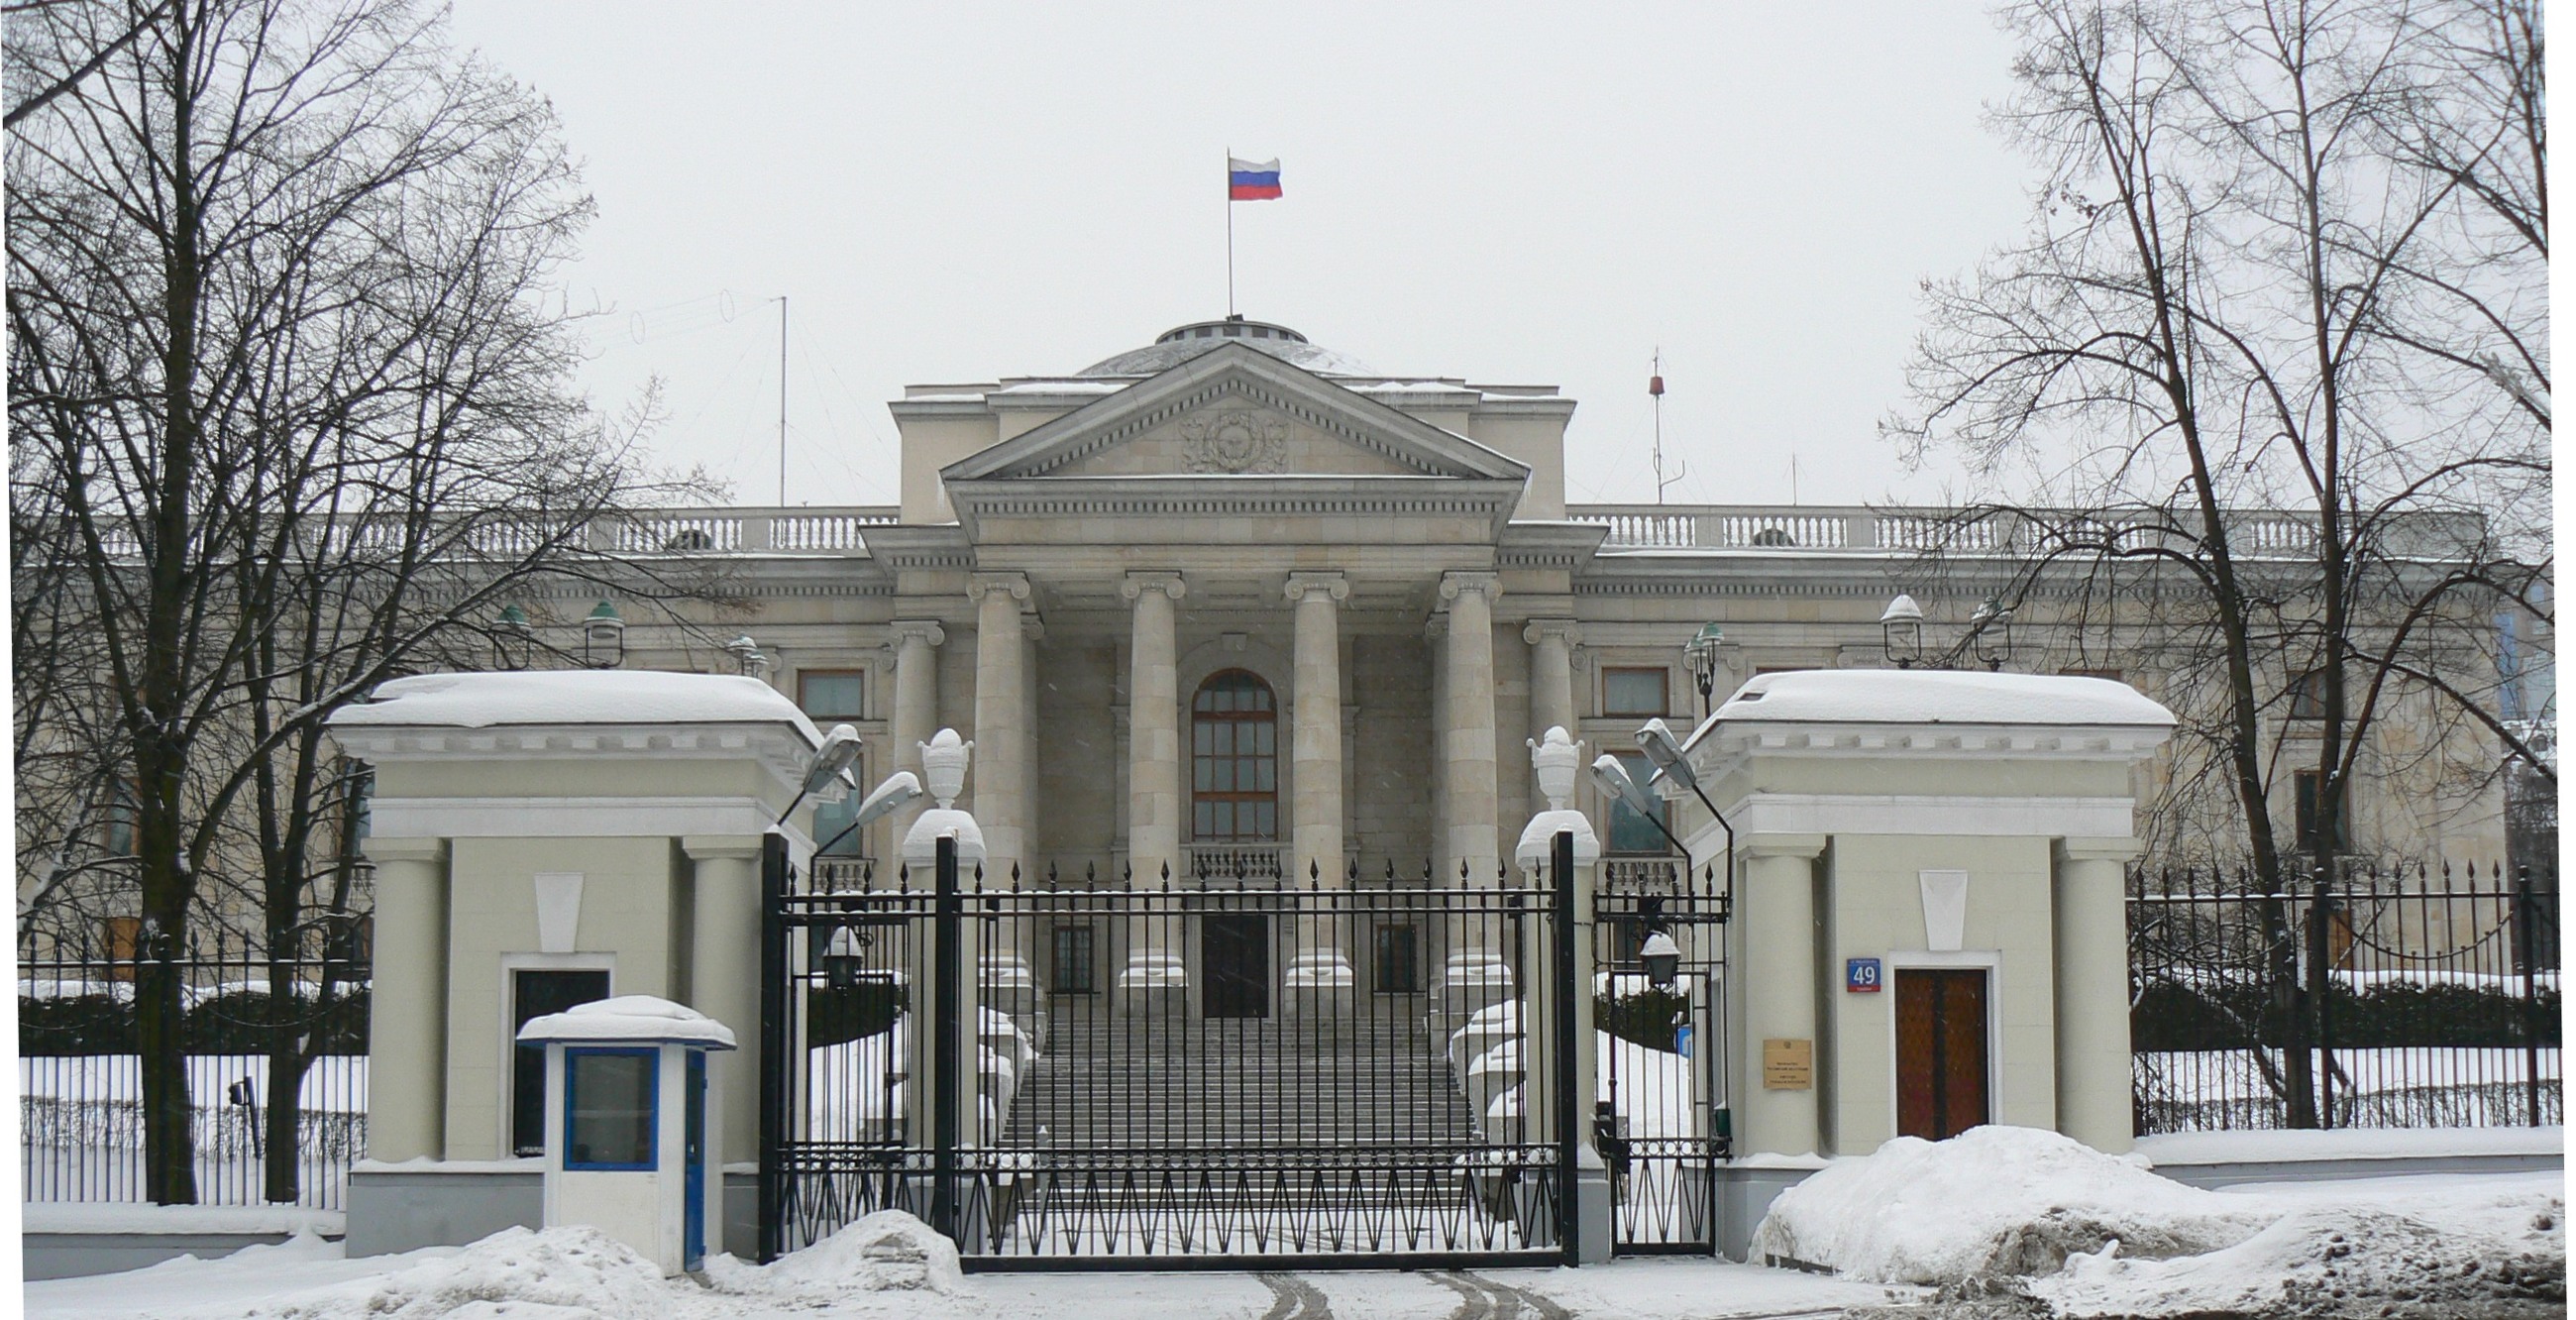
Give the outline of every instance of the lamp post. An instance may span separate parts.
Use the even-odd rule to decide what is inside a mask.
[[[622,664],[625,649],[624,636],[626,624],[611,600],[602,599],[583,622],[582,659],[587,667],[604,669],[617,668]]]
[[[1980,661],[1991,671],[1999,672],[2010,655],[2012,646],[2011,627],[2013,611],[2001,605],[1998,598],[1990,596],[1972,613],[1967,641]]]
[[[1709,714],[1724,634],[1719,624],[1711,622],[1703,625],[1696,634],[1683,648],[1685,663],[1693,677],[1702,700],[1702,716]]]
[[[1909,669],[1923,660],[1923,612],[1911,595],[1900,593],[1888,605],[1879,620],[1887,658],[1900,669]]]
[[[762,677],[768,665],[768,661],[753,638],[746,633],[738,636],[724,645],[724,650],[733,657],[738,675],[757,678]]]

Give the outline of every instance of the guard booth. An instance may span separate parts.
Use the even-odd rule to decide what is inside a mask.
[[[599,1228],[660,1266],[667,1276],[699,1269],[705,1256],[709,1222],[719,1214],[720,1185],[708,1175],[716,1156],[715,1097],[708,1084],[709,1054],[736,1048],[730,1029],[692,1010],[655,996],[626,996],[591,1002],[530,1020],[517,1039],[545,1047],[544,1225],[581,1224]]]

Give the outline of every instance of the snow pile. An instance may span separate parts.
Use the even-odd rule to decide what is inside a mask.
[[[2128,1244],[2069,1259],[2062,1275],[2031,1281],[2027,1290],[2060,1317],[2177,1317],[2219,1314],[2456,1317],[2563,1316],[2566,1312],[2564,1197],[2527,1187],[2446,1195],[2422,1191],[2391,1204],[2319,1202],[2296,1206],[2259,1234],[2239,1244],[2203,1255],[2164,1261],[2127,1259]]]
[[[744,1265],[728,1257],[710,1258],[709,1282],[720,1292],[826,1306],[853,1292],[920,1291],[955,1294],[965,1289],[956,1246],[917,1217],[889,1209],[867,1215],[826,1238],[763,1267]]]
[[[386,1276],[306,1293],[252,1314],[277,1320],[435,1320],[455,1316],[525,1320],[602,1320],[670,1314],[675,1296],[658,1267],[595,1228],[566,1226],[537,1231],[512,1227],[454,1252]]]
[[[2123,1256],[2172,1257],[2215,1251],[2250,1239],[2280,1215],[2278,1207],[2183,1186],[2051,1131],[1987,1125],[1940,1143],[1900,1136],[1864,1159],[1839,1161],[1779,1195],[1754,1235],[1753,1258],[1795,1262],[1881,1282],[1943,1286],[1971,1293],[1991,1290],[2016,1277],[2054,1273],[2071,1256],[2096,1252],[2116,1241]]]

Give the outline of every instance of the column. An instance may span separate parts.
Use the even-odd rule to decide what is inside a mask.
[[[1531,619],[1523,628],[1523,640],[1533,647],[1531,658],[1531,737],[1543,739],[1549,727],[1564,727],[1572,736],[1578,729],[1573,671],[1573,649],[1580,640],[1579,626],[1571,619]]]
[[[1129,745],[1130,823],[1128,853],[1138,890],[1162,888],[1166,871],[1177,877],[1184,869],[1180,851],[1182,798],[1177,669],[1176,603],[1187,591],[1180,573],[1165,571],[1127,572],[1120,591],[1132,604],[1131,672],[1129,682]],[[1185,991],[1186,982],[1175,921],[1139,918],[1128,924],[1126,964],[1117,981],[1122,997]]]
[[[935,620],[910,620],[891,623],[888,642],[894,654],[894,680],[889,728],[890,754],[881,761],[884,774],[907,769],[918,776],[922,771],[919,749],[938,729],[936,649],[947,640],[943,626]],[[875,855],[893,865],[899,840],[921,808],[917,805],[894,813],[885,823]]]
[[[691,1006],[733,1029],[739,1051],[717,1068],[721,1121],[719,1155],[724,1162],[744,1162],[758,1158],[759,1079],[761,1075],[760,960],[761,900],[760,879],[761,835],[683,837],[680,845],[694,866],[693,920],[690,932]]]
[[[2143,851],[2136,839],[2061,839],[2055,848],[2054,925],[2056,1003],[2054,1007],[2057,1077],[2057,1123],[2060,1132],[2106,1153],[2126,1153],[2134,1143],[2133,1125],[2125,864]]]
[[[1344,859],[1343,751],[1338,603],[1348,597],[1348,583],[1338,572],[1298,572],[1289,574],[1285,594],[1294,607],[1294,659],[1292,726],[1293,807],[1290,857],[1283,869],[1291,886],[1319,877],[1324,888],[1338,891],[1347,884]],[[1296,948],[1283,979],[1292,1010],[1339,1011],[1356,987],[1347,952],[1353,933],[1344,922],[1322,914],[1308,914],[1295,932]]]
[[[1021,603],[1030,598],[1027,577],[1018,572],[986,572],[971,576],[967,595],[977,606],[975,721],[976,765],[972,781],[974,814],[982,828],[988,852],[988,875],[1021,859],[1027,818],[1026,771],[1025,651],[1021,623]]]
[[[1460,861],[1466,862],[1469,880],[1489,884],[1496,873],[1499,854],[1492,604],[1499,591],[1499,575],[1491,572],[1448,572],[1442,577],[1439,594],[1450,606],[1443,667],[1445,679],[1436,745],[1447,771],[1444,881],[1455,883]]]
[[[1348,597],[1348,585],[1340,573],[1291,573],[1285,591],[1294,606],[1294,677],[1292,756],[1294,798],[1290,870],[1295,880],[1307,880],[1310,863],[1319,868],[1325,883],[1337,886],[1344,882],[1344,821],[1338,603]]]
[[[368,1133],[368,1158],[389,1161],[444,1157],[444,1120],[448,931],[447,845],[443,839],[377,837],[365,841],[365,854],[375,867],[374,992],[370,997],[369,1076],[373,1081]]]
[[[1815,964],[1814,865],[1826,846],[1826,836],[1769,834],[1739,840],[1738,855],[1745,860],[1744,883],[1738,892],[1728,982],[1743,1027],[1737,1034],[1732,1105],[1738,1152],[1795,1155],[1817,1152],[1819,1144],[1817,1093],[1812,1076],[1804,1088],[1766,1086],[1763,1063],[1765,1040],[1805,1041],[1818,1068],[1824,1062],[1815,1054],[1817,981]]]

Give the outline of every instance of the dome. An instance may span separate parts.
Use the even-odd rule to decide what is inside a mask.
[[[1321,375],[1371,377],[1379,375],[1373,368],[1336,352],[1311,344],[1303,334],[1281,325],[1236,317],[1187,324],[1162,333],[1152,345],[1120,354],[1087,367],[1077,374],[1084,377],[1151,375],[1184,363],[1232,341]]]

